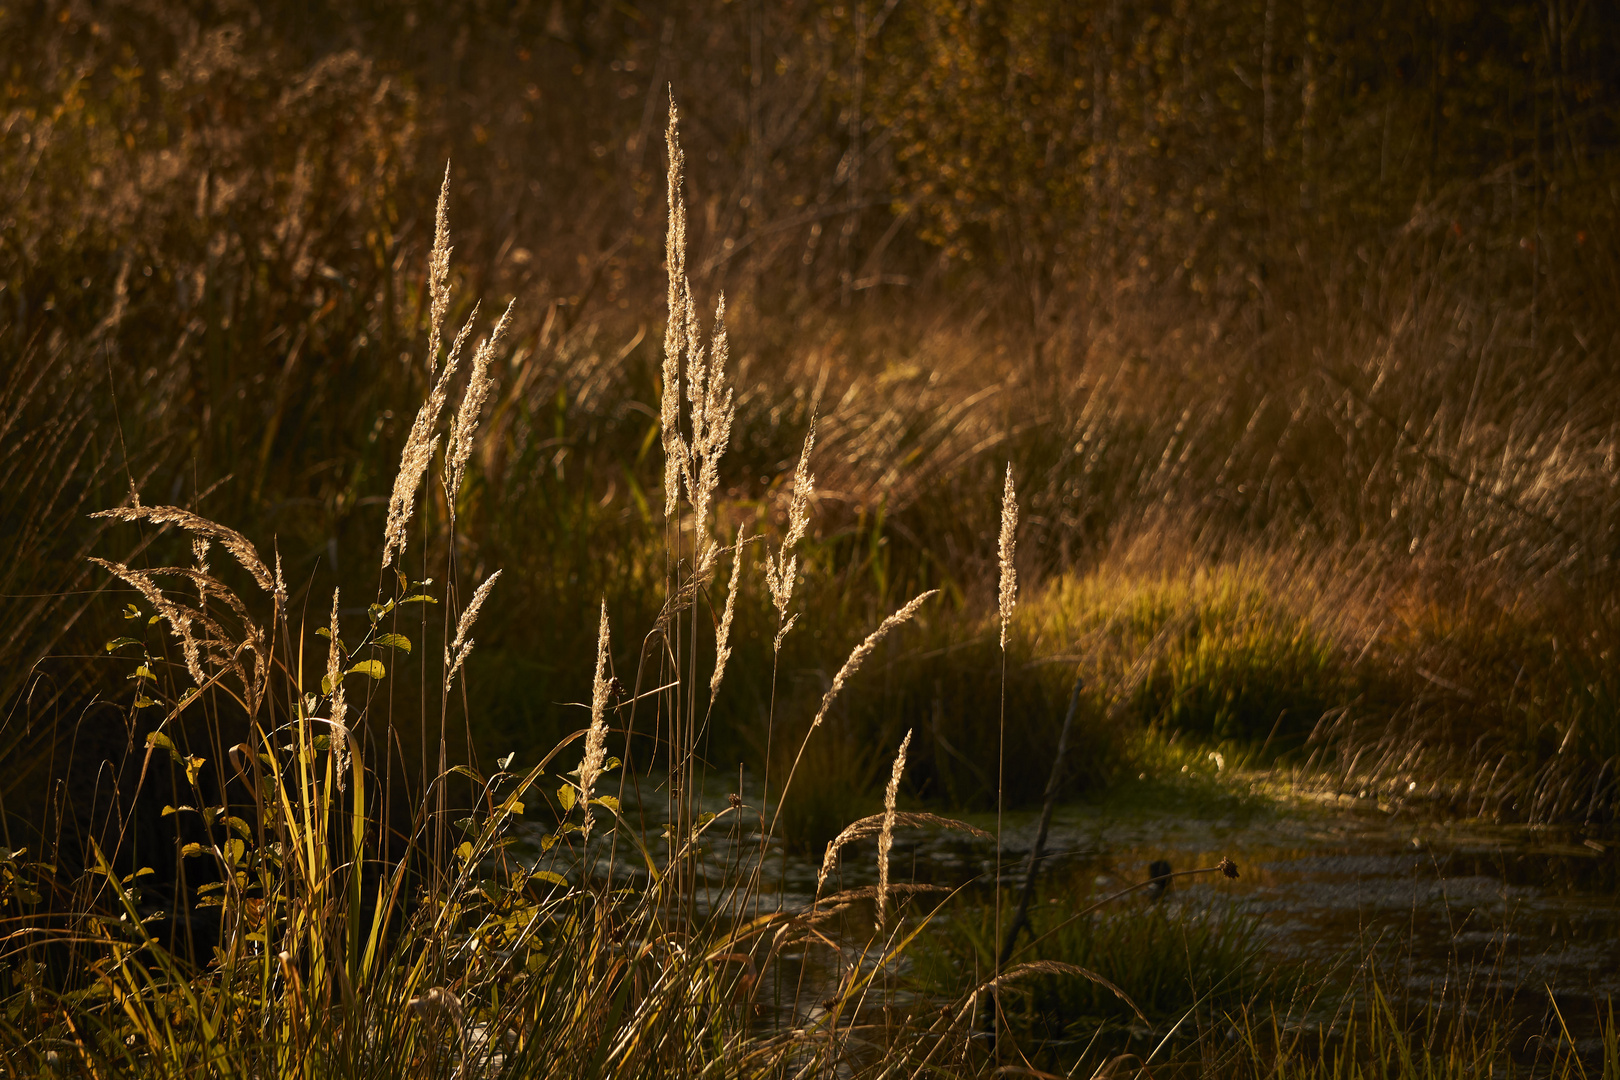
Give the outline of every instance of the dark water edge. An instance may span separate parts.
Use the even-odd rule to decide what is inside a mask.
[[[1148,878],[1148,864],[1165,859],[1179,872],[1235,860],[1241,873],[1235,881],[1213,874],[1177,879],[1163,904],[1224,907],[1253,918],[1268,963],[1323,973],[1329,986],[1315,1007],[1290,1015],[1293,1029],[1328,1030],[1341,1021],[1346,992],[1370,969],[1403,1016],[1442,1015],[1495,1022],[1518,1031],[1522,1043],[1563,1024],[1581,1056],[1598,1055],[1601,1023],[1620,987],[1620,841],[1586,830],[1451,820],[1365,800],[1245,791],[1240,781],[1224,787],[1146,781],[1121,787],[1104,800],[1070,803],[1056,809],[1041,864],[1036,902],[1044,922]],[[997,863],[994,844],[934,828],[896,832],[890,880],[942,886],[990,904]],[[702,866],[711,887],[700,892],[699,913],[728,914],[737,899],[721,885],[760,860],[758,794],[744,777],[744,810],[721,817],[705,836]],[[749,910],[800,910],[812,904],[820,858],[768,844]],[[789,956],[776,976],[787,1023],[800,1023],[814,1012],[833,957]],[[1020,810],[1002,815],[1001,881],[1017,887],[1038,827],[1038,811]],[[876,883],[876,842],[869,839],[847,845],[822,894]],[[662,823],[662,793],[655,778],[625,809]],[[738,785],[735,776],[704,791],[703,810],[720,814]],[[630,845],[618,845],[616,878],[644,878]],[[963,819],[993,834],[995,814],[966,814]],[[869,935],[868,915],[859,915],[846,927],[857,939]],[[926,896],[911,901],[912,915],[933,906]],[[1122,908],[1145,903],[1139,893],[1117,902]]]

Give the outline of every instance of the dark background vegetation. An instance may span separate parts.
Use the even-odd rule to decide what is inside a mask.
[[[471,581],[505,567],[474,656],[470,726],[486,754],[550,744],[588,692],[596,601],[607,595],[626,682],[664,587],[657,412],[663,292],[663,128],[671,85],[683,115],[694,285],[704,305],[728,295],[740,402],[724,512],[736,527],[780,535],[792,467],[812,409],[822,417],[802,622],[781,657],[777,721],[801,731],[840,659],[887,612],[925,586],[945,589],[924,623],[887,643],[813,750],[834,802],[869,792],[905,727],[919,729],[908,780],[917,793],[969,804],[986,799],[1000,681],[992,620],[997,492],[1008,459],[1019,477],[1024,605],[1009,672],[1009,778],[1017,796],[1038,794],[1075,663],[1087,671],[1085,783],[1102,784],[1130,763],[1141,730],[1250,744],[1354,791],[1424,791],[1464,811],[1596,822],[1614,817],[1620,749],[1615,676],[1620,290],[1620,8],[1577,0],[1490,3],[859,0],[849,3],[5,3],[0,6],[0,735],[6,812],[23,814],[45,778],[123,747],[122,667],[101,653],[126,597],[83,558],[174,559],[180,540],[86,518],[130,498],[191,506],[279,552],[297,595],[370,597],[388,492],[408,423],[425,391],[425,268],[436,189],[450,160],[457,314],[517,297],[516,324],[461,509],[459,563]],[[762,760],[774,614],[751,577],[727,697],[712,727],[717,769]],[[443,495],[428,497],[411,570],[443,565]]]

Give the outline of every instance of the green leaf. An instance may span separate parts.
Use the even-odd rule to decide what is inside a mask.
[[[150,698],[143,695],[137,697],[133,703],[134,709],[143,709],[151,707],[156,703]]]
[[[407,654],[412,653],[412,644],[409,638],[402,634],[390,633],[381,635],[376,639],[375,644],[400,650]]]
[[[144,663],[137,666],[131,678],[135,679],[146,678],[155,678],[155,673]]]
[[[464,841],[456,848],[456,857],[462,861],[467,861],[472,857],[474,848],[470,841]]]
[[[176,746],[168,736],[158,731],[151,731],[146,737],[146,747],[151,748],[162,748],[173,752]]]
[[[123,618],[127,620],[137,619],[141,617],[141,611],[132,603],[128,603],[123,612]]]
[[[537,871],[530,874],[530,881],[540,881],[566,888],[569,884],[566,878],[561,875],[551,871]]]
[[[239,817],[231,816],[226,818],[226,824],[246,840],[252,841],[253,837],[253,829],[246,821]]]
[[[118,637],[108,641],[105,645],[104,650],[110,653],[126,645],[133,644],[140,644],[140,640],[129,637]]]
[[[194,842],[185,844],[180,852],[183,857],[198,857],[210,854],[211,853],[199,843]]]
[[[601,806],[606,808],[617,814],[620,809],[620,804],[618,798],[611,796],[601,796],[592,800],[592,804]],[[714,815],[707,815],[711,817]]]
[[[332,637],[332,631],[327,627],[322,626],[315,629],[314,633],[330,640]]]
[[[323,676],[321,682],[321,692],[322,696],[329,696],[333,690],[333,686],[329,677]]]
[[[425,603],[438,604],[437,599],[425,594],[417,594],[403,598],[399,602],[400,605],[411,603]]]
[[[576,801],[577,795],[575,786],[566,784],[558,789],[557,797],[565,814],[572,811]]]
[[[375,680],[382,680],[386,674],[386,670],[383,664],[377,660],[368,660],[355,664],[344,674],[360,674],[368,676]]]

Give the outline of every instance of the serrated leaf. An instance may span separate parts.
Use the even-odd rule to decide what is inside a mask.
[[[572,811],[576,801],[577,792],[573,785],[565,784],[558,789],[557,796],[565,814]]]
[[[383,664],[377,660],[365,660],[350,667],[345,674],[360,674],[368,676],[375,680],[382,680],[386,675],[386,670]]]
[[[412,653],[412,644],[409,638],[402,634],[390,633],[381,635],[375,641],[376,645],[397,649],[407,654]]]
[[[536,871],[530,874],[530,881],[540,881],[567,888],[569,884],[566,878],[561,875],[551,871]]]

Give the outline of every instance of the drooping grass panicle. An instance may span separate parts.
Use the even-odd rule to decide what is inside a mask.
[[[207,679],[201,664],[201,647],[194,628],[195,612],[170,600],[152,578],[149,572],[138,570],[117,562],[91,557],[89,561],[102,567],[136,589],[170,626],[172,635],[180,642],[183,660],[188,674],[196,685],[201,686]]]
[[[928,813],[887,811],[859,819],[847,826],[828,845],[817,878],[817,896],[836,865],[839,853],[846,845],[881,833],[887,820],[891,830],[900,827],[936,827],[962,832],[984,840],[993,840],[993,834],[962,821]]]
[[[457,632],[450,647],[446,650],[445,661],[446,666],[445,687],[447,693],[456,674],[463,665],[474,644],[469,635],[477,619],[479,613],[495,582],[501,575],[502,571],[497,569],[480,583],[458,621]]]
[[[740,536],[734,548],[733,565],[726,601],[716,635],[716,656],[714,670],[710,680],[711,700],[717,695],[731,654],[730,636],[743,569],[743,555],[746,539]]]
[[[579,771],[580,801],[583,808],[582,838],[588,840],[592,822],[590,803],[596,781],[604,766],[607,729],[606,716],[611,684],[607,677],[610,631],[605,599],[601,606],[597,655],[593,685],[591,722],[586,737],[584,754]]]
[[[684,155],[678,140],[678,113],[671,90],[666,140],[668,154],[667,199],[666,271],[668,276],[667,315],[661,389],[661,430],[665,461],[665,515],[672,518],[676,512],[682,473],[687,455],[685,445],[679,430],[680,364],[686,349],[686,334],[691,297],[686,271],[686,213],[682,191],[684,176]]]
[[[792,621],[787,619],[787,608],[791,600],[797,573],[797,555],[788,553],[806,536],[809,522],[809,504],[814,492],[814,478],[809,469],[809,461],[815,442],[817,418],[813,414],[795,472],[788,516],[788,530],[775,558],[766,550],[765,571],[768,589],[783,625],[778,634],[776,646],[777,650]]]
[[[474,436],[485,403],[493,387],[493,381],[489,374],[490,364],[510,323],[515,301],[514,297],[491,333],[476,349],[469,380],[456,415],[452,420],[446,454],[445,485],[453,514],[455,496],[459,492],[473,448]]]
[[[832,684],[824,696],[812,725],[812,730],[822,724],[831,706],[849,678],[855,674],[865,660],[890,631],[912,618],[926,600],[937,594],[938,590],[929,590],[914,598],[903,607],[888,617],[862,642],[856,647],[834,677]]]
[[[1018,513],[1012,466],[1009,461],[1005,478],[999,544],[999,611],[1001,627],[1000,642],[1002,650],[1006,650],[1009,628],[1016,602],[1017,586],[1017,576],[1014,562]]]
[[[447,161],[435,212],[435,235],[429,263],[428,289],[430,302],[429,340],[427,358],[428,371],[433,372],[437,367],[444,322],[448,312],[450,298],[449,271],[452,248],[449,244],[448,199],[450,180],[450,163]]]
[[[275,579],[252,543],[238,532],[194,513],[174,506],[147,506],[134,505],[94,512],[89,517],[99,519],[112,519],[126,522],[147,521],[157,524],[174,524],[198,537],[217,542],[252,576],[256,584],[267,593],[275,593]]]
[[[892,848],[897,796],[900,779],[903,772],[912,732],[909,728],[900,745],[885,792],[883,821],[878,843],[878,857],[879,879],[876,900],[876,928],[880,933],[884,927],[889,885],[889,855]]]

